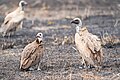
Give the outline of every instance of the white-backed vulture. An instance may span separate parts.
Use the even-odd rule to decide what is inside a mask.
[[[1,36],[6,36],[6,34],[9,34],[9,36],[12,34],[16,31],[22,28],[23,21],[25,17],[25,10],[24,12],[25,7],[27,4],[28,3],[24,1],[20,1],[19,3],[19,7],[14,11],[10,13],[6,16],[2,25],[1,24],[0,33],[3,35]]]
[[[43,42],[43,34],[42,33],[38,33],[36,36],[36,38],[33,42],[28,44],[23,50],[22,54],[21,55],[20,68],[22,70],[29,70],[29,68],[33,66],[38,65],[38,71],[40,69],[39,66],[40,59],[43,55],[43,49],[44,51]]]
[[[81,57],[82,57],[82,64],[86,65],[85,66],[85,67],[91,65],[95,67],[99,66],[100,65],[101,65],[103,55],[102,51],[101,40],[97,37],[99,36],[93,35],[91,32],[90,34],[86,27],[82,27],[82,21],[78,18],[76,18],[74,19],[70,22],[76,25],[75,43],[77,48],[79,52]],[[96,59],[97,63],[96,65],[95,61]]]

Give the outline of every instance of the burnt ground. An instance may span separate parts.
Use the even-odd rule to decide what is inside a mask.
[[[103,68],[99,71],[98,71],[94,68],[88,70],[79,68],[80,65],[81,67],[81,59],[78,52],[73,49],[74,46],[75,48],[74,40],[75,28],[74,26],[70,24],[70,20],[75,17],[83,17],[83,25],[87,26],[90,32],[99,36],[100,37],[102,33],[106,31],[111,34],[118,36],[120,39],[120,25],[119,18],[120,20],[119,11],[115,6],[111,8],[108,7],[110,4],[106,2],[102,7],[97,7],[97,5],[92,6],[92,7],[87,14],[82,12],[85,12],[85,4],[81,3],[82,5],[82,9],[75,5],[77,0],[72,4],[72,3],[66,7],[60,3],[63,7],[59,9],[60,8],[50,9],[54,7],[50,2],[50,5],[46,6],[43,5],[42,7],[38,5],[39,0],[36,0],[37,2],[30,0],[29,3],[34,2],[34,5],[31,5],[26,11],[26,19],[24,22],[23,29],[17,32],[13,35],[10,37],[0,37],[0,80],[120,80],[120,45],[115,45],[111,48],[106,47],[103,47],[104,56],[103,63]],[[36,71],[38,70],[24,72],[19,70],[20,55],[24,47],[35,39],[35,35],[39,32],[42,32],[44,35],[44,46],[45,48],[44,55],[41,60],[41,71]],[[9,0],[1,0],[0,5],[1,12],[0,13],[1,14],[0,19],[0,23],[2,23],[6,13],[12,11],[16,5],[14,6],[10,6],[12,2],[8,3],[6,2]],[[68,36],[68,41],[63,44],[62,43],[64,40],[64,36]],[[48,4],[48,0],[45,0],[44,4]],[[94,1],[98,2],[96,1],[98,0],[93,0],[93,3],[96,4]],[[119,0],[116,0],[116,3],[119,3]],[[56,7],[60,6],[56,4],[55,7]],[[114,3],[110,3],[114,5],[116,4]],[[116,25],[116,23],[118,19],[118,23]],[[68,4],[66,0],[65,0],[67,5]],[[88,4],[90,6],[93,4]],[[105,5],[108,5],[107,8]],[[103,5],[102,3],[99,4]],[[11,7],[11,9],[8,8]],[[15,4],[14,0],[13,1]]]

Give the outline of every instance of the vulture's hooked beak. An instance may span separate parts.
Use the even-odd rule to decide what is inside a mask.
[[[70,22],[71,24],[74,23],[74,20],[71,20]]]
[[[77,20],[73,20],[69,22],[72,24],[79,24],[79,21]]]

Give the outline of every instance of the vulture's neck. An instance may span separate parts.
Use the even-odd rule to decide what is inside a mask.
[[[80,29],[80,27],[78,26],[76,26],[76,32],[79,33]]]
[[[42,46],[42,41],[38,42],[40,41],[37,39],[35,41],[37,45]]]
[[[81,27],[80,32],[83,32],[81,33],[85,34],[89,33],[86,27]]]
[[[76,26],[76,32],[80,34],[88,34],[89,32],[87,28],[85,27]]]
[[[80,24],[76,24],[76,32],[78,32],[79,34],[79,32],[82,27],[82,25]]]
[[[16,10],[16,12],[20,12],[25,10],[24,9],[20,7],[19,6]]]
[[[19,8],[19,10],[24,11],[24,7],[20,5]]]

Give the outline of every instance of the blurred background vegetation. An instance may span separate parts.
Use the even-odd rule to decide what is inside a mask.
[[[116,11],[117,12],[114,12],[118,14],[119,12],[120,4],[120,0],[24,0],[28,2],[29,6],[29,8],[36,8],[40,9],[55,10],[78,10],[83,11],[81,10],[89,9],[91,11],[97,10],[101,10],[102,11],[101,13],[107,10],[108,11],[110,11],[110,9],[112,14],[112,11]],[[14,8],[19,5],[18,4],[18,2],[21,0],[0,0],[0,8],[1,12],[3,10],[10,10],[10,7]]]

